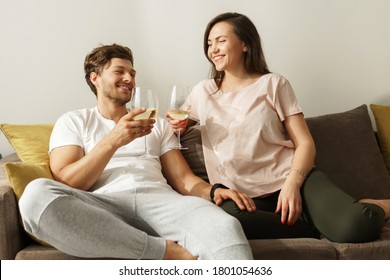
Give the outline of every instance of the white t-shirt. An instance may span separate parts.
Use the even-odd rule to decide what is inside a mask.
[[[162,174],[161,169],[161,163],[159,157],[170,150],[172,147],[177,145],[177,139],[167,121],[161,118],[158,118],[152,130],[152,133],[146,136],[147,144],[149,152],[158,158],[138,158],[144,151],[145,144],[144,137],[138,138],[117,150],[107,165],[99,178],[90,191],[94,191],[99,193],[120,191],[136,187],[142,185],[159,185],[170,188]],[[115,122],[105,118],[101,115],[96,107],[89,109],[83,109],[69,112],[60,117],[57,121],[53,129],[50,140],[49,151],[62,146],[75,145],[82,147],[87,155],[98,143],[98,142],[114,128]]]
[[[254,83],[236,92],[221,92],[217,87],[214,80],[205,80],[195,86],[187,102],[191,107],[191,119],[200,122],[202,140],[207,172],[211,183],[221,183],[231,188],[246,192],[249,196],[254,197],[265,195],[281,189],[291,165],[294,151],[294,146],[288,135],[282,122],[289,116],[302,112],[292,88],[287,80],[278,74],[268,74],[262,76]]]

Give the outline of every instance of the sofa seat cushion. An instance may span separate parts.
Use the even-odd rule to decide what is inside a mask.
[[[390,260],[390,232],[383,232],[378,240],[372,242],[364,243],[339,243],[329,242],[330,245],[334,247],[337,252],[338,259],[351,260]],[[390,219],[386,223],[386,227],[390,227]]]
[[[15,260],[74,260],[81,259],[64,253],[52,247],[43,246],[35,243],[32,243],[17,253]]]
[[[328,260],[337,259],[337,254],[332,245],[322,240],[307,238],[292,238],[290,239],[265,239],[249,240],[250,245],[255,259],[262,260]]]
[[[329,242],[325,242],[321,240],[306,238],[300,238],[296,239],[275,239],[249,240],[255,259],[274,260],[319,260],[336,259],[337,255],[335,250]],[[61,252],[55,248],[47,247],[34,243],[32,243],[19,252],[16,256],[16,259],[23,260],[74,260],[81,259]]]
[[[337,250],[338,259],[351,260],[390,260],[390,233],[383,233],[381,238],[373,242],[356,244],[348,243],[337,243],[331,245]]]

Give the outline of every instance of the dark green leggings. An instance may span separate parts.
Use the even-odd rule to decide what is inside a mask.
[[[227,212],[237,218],[241,223],[245,233],[248,239],[266,239],[306,237],[319,238],[321,234],[331,241],[338,242],[349,242],[354,243],[367,242],[375,240],[380,236],[385,221],[383,209],[376,205],[370,204],[362,204],[340,189],[320,171],[315,170],[310,173],[302,187],[301,192],[303,204],[303,211],[301,217],[293,226],[283,225],[280,221],[280,215],[274,213],[277,203],[279,192],[273,194],[264,198],[254,198],[257,210],[253,213],[240,210],[233,201],[229,200],[224,202],[221,207]]]

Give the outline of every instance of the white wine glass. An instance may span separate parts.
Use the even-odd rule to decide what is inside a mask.
[[[170,87],[169,97],[167,107],[167,113],[172,120],[187,121],[190,111],[183,108],[185,102],[189,95],[189,86],[179,85],[174,85]],[[177,132],[178,138],[178,145],[173,149],[185,150],[189,148],[181,146],[180,137],[180,131]]]
[[[131,109],[139,108],[143,107],[147,109],[145,112],[134,117],[134,120],[152,119],[156,119],[158,115],[158,110],[159,104],[157,95],[153,92],[151,88],[145,87],[136,87],[131,100]],[[150,154],[147,146],[146,135],[144,137],[144,153],[139,157],[144,158],[157,158],[151,154]]]

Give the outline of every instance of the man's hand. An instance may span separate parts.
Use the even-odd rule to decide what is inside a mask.
[[[253,212],[257,209],[256,208],[254,201],[246,194],[242,192],[236,191],[238,190],[217,188],[214,193],[214,201],[216,205],[221,206],[222,202],[229,199],[233,200],[236,204],[241,210],[245,210],[249,212]]]
[[[167,239],[166,244],[166,250],[164,255],[163,260],[196,260],[199,258],[196,256],[194,256],[188,251],[183,247],[176,242]]]
[[[129,143],[135,139],[150,134],[154,125],[155,121],[154,119],[148,119],[134,120],[134,117],[141,114],[146,111],[146,108],[138,108],[132,110],[121,118],[110,133],[107,136],[110,142],[118,148],[125,145]]]

